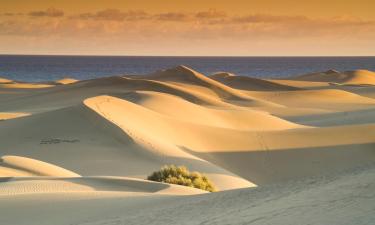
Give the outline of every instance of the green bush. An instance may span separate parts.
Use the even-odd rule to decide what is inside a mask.
[[[158,171],[154,172],[146,178],[149,180],[167,183],[181,185],[201,189],[207,191],[212,192],[216,191],[216,189],[212,182],[205,176],[197,172],[190,172],[185,166],[165,165]]]

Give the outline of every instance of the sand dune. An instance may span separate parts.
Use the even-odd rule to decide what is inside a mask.
[[[348,173],[312,179],[306,179],[296,182],[253,189],[244,189],[201,195],[176,197],[168,195],[142,194],[133,193],[129,194],[121,194],[110,192],[94,193],[90,191],[75,193],[37,193],[30,195],[16,195],[0,196],[2,203],[0,207],[2,223],[12,225],[47,225],[52,221],[57,225],[73,224],[86,225],[125,224],[199,224],[206,223],[225,224],[274,224],[278,225],[291,224],[309,224],[313,225],[328,224],[340,225],[345,224],[371,224],[375,218],[373,214],[375,197],[373,192],[375,175],[374,167],[357,169]],[[14,212],[22,213],[22,216],[14,217]],[[44,216],[38,216],[42,210]]]
[[[0,114],[0,121],[5,120],[12,119],[20,117],[30,115],[26,113],[15,113],[3,112],[1,113]]]
[[[326,128],[305,128],[301,126],[286,126],[281,123],[279,128],[276,121],[252,115],[254,120],[262,119],[263,123],[273,125],[275,131],[263,129],[258,125],[259,130],[224,128],[218,129],[209,125],[199,125],[171,119],[149,112],[143,108],[123,100],[106,96],[85,100],[86,104],[124,130],[139,144],[149,146],[158,150],[162,154],[189,157],[185,156],[186,152],[215,163],[220,166],[257,184],[273,182],[286,179],[293,179],[306,176],[332,172],[331,169],[336,170],[357,166],[365,162],[375,162],[369,150],[374,147],[371,141],[375,140],[374,127],[369,125]],[[275,152],[275,160],[273,164],[273,150],[284,150],[288,160],[295,158],[299,163],[290,164],[281,161],[284,159],[283,152]],[[320,156],[322,151],[336,145],[345,146],[341,149],[333,150],[322,160]],[[303,160],[304,155],[312,153],[301,153],[309,148],[317,148],[316,155],[307,160]],[[353,157],[347,158],[347,154],[352,154],[354,144],[360,146],[361,150],[356,149],[358,160]],[[340,152],[348,151],[342,160],[337,161],[337,157],[340,157]],[[304,169],[298,169],[302,164]],[[202,141],[199,137],[206,137]],[[167,148],[171,144],[175,145]],[[294,170],[290,168],[296,166]],[[341,135],[332,135],[337,133]]]
[[[374,107],[375,102],[374,99],[358,95],[347,91],[335,89],[325,89],[321,90],[306,90],[286,92],[249,92],[249,94],[258,98],[268,101],[272,102],[276,102],[285,106],[290,107],[298,107],[319,109],[323,109],[335,111],[349,111]]]
[[[0,176],[6,177],[13,176],[11,177],[18,176],[48,176],[69,177],[78,177],[79,175],[75,173],[54,165],[44,162],[37,160],[24,157],[14,156],[4,156],[0,158]]]
[[[364,70],[358,70],[354,71],[348,71],[343,74],[346,74],[348,78],[343,83],[346,85],[375,85],[375,73],[370,71]]]
[[[56,80],[55,83],[58,84],[62,84],[62,85],[75,83],[79,81],[79,80],[71,78],[62,78],[64,79]]]
[[[207,192],[198,189],[175,185],[149,181],[140,179],[120,177],[70,177],[66,178],[60,177],[23,177],[9,178],[4,182],[0,183],[0,198],[3,196],[9,196],[31,194],[62,193],[76,193],[74,194],[88,193],[92,192],[100,195],[104,192],[111,192],[115,196],[125,195],[130,192],[143,194],[146,193],[150,193],[166,195],[193,195],[207,193]]]
[[[374,206],[373,201],[375,154],[375,103],[374,72],[360,70],[349,72],[330,71],[274,80],[245,77],[223,72],[206,76],[183,65],[146,75],[110,77],[79,81],[69,78],[50,83],[29,83],[0,80],[0,200],[0,224],[14,225],[31,224],[162,224],[296,224],[369,224],[373,219]],[[219,193],[208,193],[193,188],[148,181],[144,179],[165,164],[183,165],[207,175],[219,189]]]
[[[308,74],[295,77],[293,77],[290,79],[307,81],[322,82],[327,82],[340,84],[345,85],[375,85],[375,73],[372,72],[367,70],[357,70],[353,71],[339,72],[334,70],[330,70],[325,72]]]
[[[12,83],[13,81],[9,79],[0,77],[0,84],[8,83]]]
[[[101,96],[85,100],[85,104],[120,128],[133,139],[132,140],[147,150],[165,157],[182,158],[186,160],[193,160],[198,162],[202,160],[185,151],[179,146],[185,146],[186,144],[201,145],[203,141],[198,138],[199,134],[194,131],[198,130],[195,126],[202,127],[202,125],[198,125],[181,121],[170,119],[130,102],[108,96]],[[216,181],[219,188],[224,189],[228,189],[236,187],[252,186],[252,184],[240,179],[228,172],[219,170],[213,165],[205,161],[199,163],[208,166],[200,166],[197,168],[209,175],[212,180]],[[226,186],[229,182],[231,186]],[[174,131],[179,130],[179,132]]]
[[[238,76],[236,74],[225,72],[219,72],[209,75],[210,78],[215,80],[219,79],[223,79],[234,76]]]
[[[273,116],[268,113],[262,111],[247,109],[249,108],[231,108],[227,109],[219,108],[207,108],[184,100],[173,95],[156,92],[142,91],[138,91],[136,92],[131,92],[120,97],[129,101],[135,103],[160,114],[182,121],[186,121],[195,124],[199,124],[217,127],[250,130],[274,130],[298,128],[303,126],[297,125]],[[169,107],[173,105],[175,107]]]
[[[213,74],[209,76],[211,78],[224,84],[233,88],[244,90],[259,91],[273,91],[294,90],[298,90],[300,89],[292,86],[290,86],[281,84],[274,82],[256,78],[243,76],[238,76],[233,74],[225,73],[216,73],[218,74]]]
[[[169,164],[173,163],[184,164],[195,170],[213,174],[219,180],[218,187],[223,189],[248,186],[253,184],[235,176],[232,174],[209,163],[182,153],[178,151],[170,155],[154,150],[149,146],[142,146],[137,144],[125,133],[120,129],[88,108],[83,105],[76,106],[38,114],[25,117],[21,120],[15,120],[3,121],[0,131],[0,137],[4,140],[1,144],[1,154],[10,154],[25,155],[24,149],[28,149],[26,156],[60,165],[65,168],[76,172],[82,175],[105,175],[130,176],[144,178],[152,172],[165,164]],[[123,113],[139,113],[138,111],[126,110],[115,110],[115,114],[120,115]],[[10,136],[17,136],[19,141],[16,147]],[[82,159],[74,157],[77,154],[85,157]],[[34,135],[33,139],[28,138],[31,132]],[[27,124],[27,129],[20,130]],[[141,116],[136,118],[142,120]],[[149,114],[148,110],[145,115]],[[98,161],[98,158],[103,160]],[[140,136],[141,139],[145,137]],[[104,147],[106,151],[102,150]]]
[[[16,81],[15,81],[0,77],[0,86],[1,88],[20,89],[31,89],[48,88],[53,87],[56,85],[63,85],[70,84],[78,82],[78,80],[71,78],[65,78],[51,82],[42,82],[36,83],[32,82]]]
[[[340,89],[353,93],[366,97],[367,97],[375,99],[375,86],[367,86],[364,88],[359,88],[355,86],[339,86]]]
[[[289,78],[291,79],[269,79],[271,82],[292,87],[303,89],[322,89],[331,88],[332,84],[331,84],[328,82],[307,81],[299,80],[291,80],[294,78]]]
[[[4,88],[21,89],[30,89],[47,88],[55,86],[53,85],[47,84],[29,83],[0,83],[0,88]]]
[[[267,105],[272,104],[258,99],[252,98],[249,96],[242,93],[242,92],[225,85],[210,78],[191,69],[184,66],[177,66],[179,67],[156,72],[143,77],[148,79],[178,83],[179,85],[193,89],[190,85],[199,86],[207,88],[212,92],[216,94],[220,99],[226,101],[230,101],[235,104],[242,104],[255,106],[258,105]]]
[[[344,80],[348,77],[338,71],[334,70],[327,70],[329,71],[315,73],[305,74],[304,75],[289,77],[293,80],[311,81],[314,82],[336,82]]]

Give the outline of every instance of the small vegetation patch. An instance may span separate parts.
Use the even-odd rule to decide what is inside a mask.
[[[153,172],[150,176],[146,177],[149,180],[161,182],[180,185],[197,188],[207,191],[212,192],[216,191],[214,184],[205,176],[198,172],[190,172],[185,166],[165,165],[158,171]]]

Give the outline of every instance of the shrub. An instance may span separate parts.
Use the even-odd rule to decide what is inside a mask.
[[[212,182],[205,176],[198,172],[190,172],[185,166],[165,165],[158,171],[154,172],[146,178],[149,180],[167,183],[181,185],[201,189],[207,191],[212,192],[216,191],[216,189]]]

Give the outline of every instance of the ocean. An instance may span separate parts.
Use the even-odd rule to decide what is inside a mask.
[[[221,71],[230,72],[239,75],[267,78],[276,78],[313,72],[324,71],[331,69],[342,71],[361,69],[365,69],[375,71],[375,57],[159,57],[129,56],[43,56],[9,55],[0,55],[0,76],[14,80],[33,82],[55,80],[67,77],[75,78],[80,80],[117,75],[125,75],[146,74],[159,70],[174,67],[178,65],[185,65],[207,75]]]

